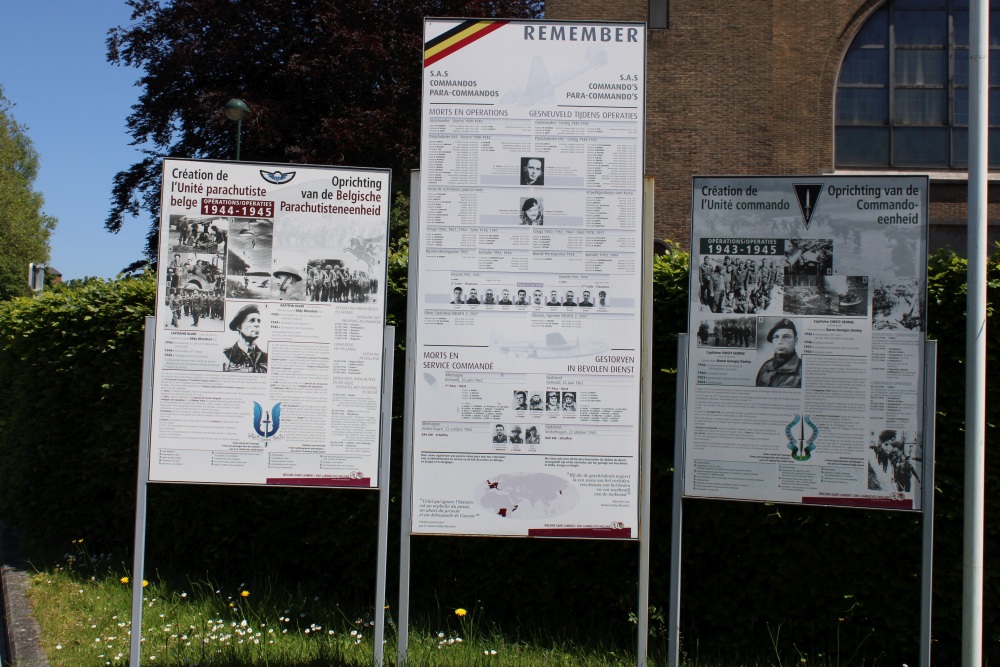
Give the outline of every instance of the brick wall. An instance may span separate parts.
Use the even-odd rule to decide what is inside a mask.
[[[689,246],[692,175],[752,175],[829,173],[833,171],[833,102],[840,63],[856,32],[883,0],[669,0],[670,28],[649,31],[647,47],[646,173],[655,177],[655,235]],[[563,20],[646,21],[647,0],[545,0],[546,19]],[[956,185],[934,185],[931,190],[931,220],[949,228],[931,237],[956,246],[955,223],[964,221],[964,182],[960,202],[955,202]],[[1000,221],[1000,209],[990,208],[991,218]]]

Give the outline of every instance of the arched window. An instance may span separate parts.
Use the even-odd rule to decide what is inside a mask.
[[[837,168],[870,168],[967,169],[969,102],[969,0],[890,0],[870,17],[854,39],[842,63],[836,98],[835,159]],[[989,168],[1000,169],[1000,0],[990,0],[989,71]]]

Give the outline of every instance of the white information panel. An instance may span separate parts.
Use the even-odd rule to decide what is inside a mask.
[[[390,199],[390,171],[382,170],[166,159],[163,166],[150,475],[150,481],[230,484],[377,487],[379,450],[387,239]]]
[[[926,317],[927,177],[807,176],[694,178],[692,201],[692,265],[690,293],[688,401],[684,494],[692,496],[914,510],[920,509],[924,440],[922,431],[923,357]]]
[[[425,23],[422,135],[418,305],[414,393],[412,531],[418,533],[636,539],[638,535],[640,374],[645,28],[640,24],[617,24],[429,19]]]

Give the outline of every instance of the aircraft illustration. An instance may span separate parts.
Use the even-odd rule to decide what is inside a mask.
[[[586,356],[596,354],[608,349],[608,345],[601,341],[582,341],[578,338],[568,342],[560,332],[551,332],[545,335],[544,342],[528,340],[514,341],[505,341],[495,337],[492,343],[492,347],[499,350],[501,354],[512,354],[517,357],[541,359],[548,359]]]

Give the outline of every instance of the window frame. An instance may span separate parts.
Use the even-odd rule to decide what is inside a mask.
[[[969,0],[889,0],[868,17],[845,52],[838,71],[833,110],[835,169],[872,169],[967,170],[967,150],[957,145],[968,132],[968,81],[956,82],[956,58],[968,56],[968,44],[957,44],[956,14],[968,16]],[[885,76],[855,77],[861,81],[846,83],[843,76],[852,72],[844,67],[851,55],[863,50],[880,50],[885,54],[876,65],[884,68]],[[939,29],[925,31],[939,35],[907,43],[897,43],[897,28],[920,26],[912,20],[922,13],[930,17],[942,11],[946,20],[943,39]],[[1000,64],[1000,0],[990,0],[990,60]],[[864,107],[864,95],[850,94],[850,90],[883,92],[882,107],[873,114]],[[915,56],[905,69],[900,66],[908,53],[944,53],[944,68],[930,56]],[[991,104],[990,136],[1000,135],[1000,109]],[[990,98],[1000,97],[1000,71],[992,72],[991,78],[999,83],[988,86]],[[989,169],[1000,170],[1000,150],[996,150],[989,161]],[[872,21],[884,21],[885,26],[875,26],[879,39],[872,40]],[[943,91],[943,100],[932,101],[935,91]],[[925,59],[931,68],[922,67],[919,59]],[[924,80],[924,70],[935,77]],[[946,142],[940,137],[942,131],[948,132]],[[906,72],[911,76],[905,81],[899,80]],[[883,83],[871,83],[864,79],[877,79]],[[871,43],[856,44],[862,38]],[[958,109],[964,98],[964,109]]]

